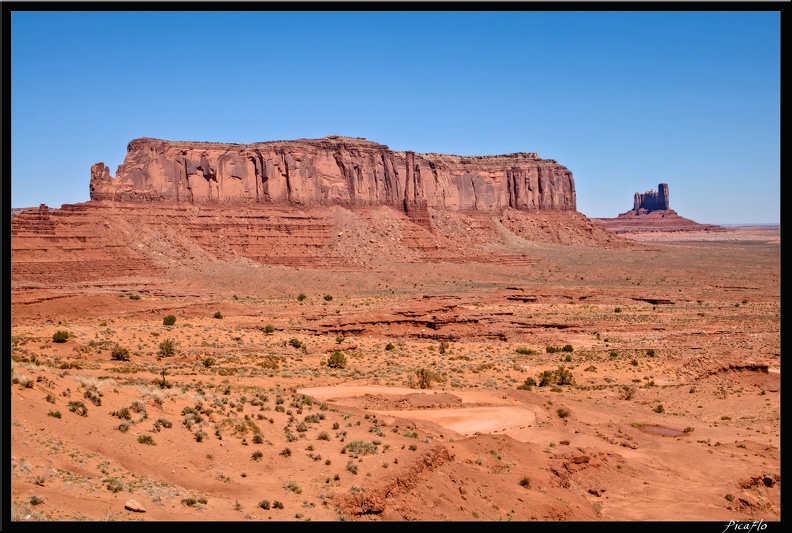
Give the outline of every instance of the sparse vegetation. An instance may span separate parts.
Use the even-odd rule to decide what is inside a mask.
[[[431,388],[432,381],[438,381],[439,377],[436,372],[430,370],[426,368],[421,368],[416,370],[414,374],[416,381],[414,385],[421,389],[426,389]]]
[[[533,377],[529,377],[525,379],[523,384],[517,387],[519,389],[531,391],[536,384],[537,384]]]
[[[163,325],[168,326],[173,326],[176,322],[176,317],[173,315],[166,315],[163,319]]]
[[[535,350],[525,347],[519,347],[515,350],[517,354],[526,355],[537,355],[539,352]]]
[[[222,313],[220,311],[216,311],[213,315],[213,318],[216,319],[222,319],[223,317]]]
[[[556,370],[547,370],[540,374],[539,377],[538,386],[542,387],[550,385],[574,385],[575,381],[572,372],[563,366],[559,366]]]
[[[130,355],[128,349],[118,346],[117,346],[112,349],[111,354],[111,359],[115,361],[130,361]]]
[[[148,435],[144,435],[142,434],[137,437],[137,442],[142,444],[151,445],[155,445],[155,443],[152,437]]]
[[[70,335],[69,335],[68,331],[62,330],[57,330],[52,336],[52,341],[56,343],[64,343],[68,340]]]
[[[621,385],[621,398],[625,400],[631,400],[635,395],[636,391],[636,387],[632,385]]]
[[[87,417],[87,408],[83,402],[79,401],[71,401],[68,403],[69,411],[74,413],[80,416]]]
[[[343,352],[336,350],[329,357],[326,365],[330,368],[342,368],[346,367],[347,363],[347,359]]]
[[[170,339],[165,339],[159,343],[159,349],[157,355],[161,357],[170,357],[176,355],[176,349],[174,341]]]
[[[349,443],[342,448],[342,453],[348,453],[354,455],[366,455],[378,453],[377,445],[372,442],[360,440],[356,440]]]

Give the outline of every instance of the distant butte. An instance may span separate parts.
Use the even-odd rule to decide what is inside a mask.
[[[679,216],[676,211],[670,209],[669,190],[668,184],[660,183],[657,191],[651,190],[644,193],[635,192],[633,209],[624,213],[619,214],[616,218],[599,218],[593,219],[614,233],[676,232],[705,231],[727,231],[723,227],[715,225],[701,224],[689,219]]]

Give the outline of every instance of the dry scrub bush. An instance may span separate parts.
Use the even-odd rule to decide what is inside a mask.
[[[336,350],[329,357],[326,365],[330,368],[343,368],[346,366],[347,362],[346,356],[340,351]]]

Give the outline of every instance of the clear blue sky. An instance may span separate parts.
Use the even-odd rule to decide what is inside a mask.
[[[700,223],[780,223],[780,16],[778,12],[518,12],[15,12],[11,14],[12,207],[89,201],[90,166],[102,160],[114,171],[122,163],[128,142],[136,137],[241,143],[341,135],[364,137],[394,149],[471,155],[534,152],[569,167],[575,179],[578,210],[589,217],[613,217],[632,208],[633,195],[669,183],[671,209]]]

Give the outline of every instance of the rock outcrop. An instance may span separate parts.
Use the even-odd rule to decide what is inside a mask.
[[[126,158],[113,177],[105,163],[97,163],[91,168],[90,196],[92,200],[131,202],[172,201],[191,204],[266,204],[310,207],[336,205],[344,207],[393,206],[420,217],[426,217],[426,208],[462,211],[498,211],[503,209],[576,211],[576,197],[572,172],[554,160],[542,159],[535,153],[519,153],[491,156],[464,156],[393,151],[386,146],[365,139],[332,136],[321,139],[265,142],[246,145],[199,142],[176,142],[145,138],[129,142]]]
[[[669,193],[667,184],[662,183],[658,185],[658,191],[656,192],[652,190],[644,193],[640,193],[636,192],[634,196],[634,205],[633,210],[638,211],[642,209],[646,211],[663,210],[669,210]]]
[[[624,213],[619,214],[616,218],[604,218],[594,219],[607,229],[615,233],[677,232],[704,231],[727,231],[722,227],[714,225],[700,224],[692,220],[679,216],[676,211],[670,208],[668,184],[662,183],[658,185],[658,191],[651,190],[644,193],[635,193],[633,209]]]

